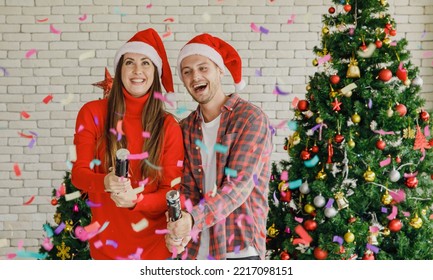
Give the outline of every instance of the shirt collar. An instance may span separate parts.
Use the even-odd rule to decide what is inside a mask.
[[[221,108],[221,110],[222,112],[227,111],[232,111],[233,109],[236,105],[240,98],[240,97],[237,93],[233,93],[227,96],[229,97],[227,100]],[[197,121],[202,121],[201,112],[200,106],[198,105],[196,110],[194,113],[194,119]]]

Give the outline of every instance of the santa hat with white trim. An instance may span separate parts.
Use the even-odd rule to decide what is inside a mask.
[[[190,40],[181,50],[178,56],[177,67],[178,74],[182,82],[181,67],[181,63],[183,59],[191,55],[201,55],[206,57],[213,61],[224,73],[226,67],[234,79],[236,91],[242,90],[246,85],[245,81],[242,78],[242,61],[237,51],[229,44],[221,39],[206,33],[202,34],[197,36]]]
[[[114,61],[114,68],[116,69],[119,61],[122,55],[126,53],[135,53],[142,54],[146,56],[156,65],[162,84],[167,92],[174,92],[174,88],[173,84],[172,75],[165,48],[161,39],[158,33],[154,29],[151,28],[137,32],[127,43],[126,43],[118,50],[115,56]]]

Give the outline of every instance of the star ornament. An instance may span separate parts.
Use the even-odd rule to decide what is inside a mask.
[[[336,111],[340,111],[341,109],[340,104],[341,106],[342,102],[339,102],[337,98],[335,98],[333,103],[332,101],[331,103],[333,107],[333,110]]]
[[[105,68],[105,79],[96,83],[91,84],[100,88],[104,90],[103,98],[109,97],[108,96],[111,90],[113,82],[113,80],[107,68]]]

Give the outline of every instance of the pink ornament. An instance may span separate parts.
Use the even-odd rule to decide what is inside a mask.
[[[77,226],[74,231],[75,235],[78,239],[82,241],[86,241],[88,238],[88,234],[86,230],[81,226]]]
[[[79,209],[77,204],[74,204],[73,208],[73,212],[79,212]]]

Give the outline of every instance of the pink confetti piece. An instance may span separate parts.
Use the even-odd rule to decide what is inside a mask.
[[[37,19],[36,21],[40,23],[41,22],[45,22],[49,19],[48,18],[45,18],[41,19]]]
[[[151,135],[150,132],[144,131],[142,133],[142,137],[145,138],[150,138]]]
[[[177,163],[177,167],[183,167],[183,161],[182,160],[178,160]]]
[[[29,205],[34,201],[35,197],[34,195],[32,196],[31,196],[29,200],[23,203],[25,204],[22,205]]]
[[[396,46],[397,45],[397,41],[392,41],[390,44],[390,46]]]
[[[167,27],[167,32],[162,35],[163,38],[166,38],[170,36],[171,34],[172,36],[172,32],[170,28],[171,27]]]
[[[13,167],[15,175],[18,177],[21,176],[21,171],[19,166],[16,162]]]
[[[139,186],[142,187],[146,186],[149,180],[149,178],[145,178],[145,179],[139,182]]]
[[[79,20],[81,21],[85,21],[87,18],[87,14],[83,14],[80,18],[79,16]]]
[[[292,100],[292,105],[291,103],[292,108],[297,108],[297,105],[299,101],[299,99],[300,98],[296,97]]]
[[[380,162],[380,166],[383,167],[389,165],[391,163],[391,159],[389,156],[388,158]]]
[[[379,228],[376,226],[371,226],[370,225],[369,230],[371,233],[375,233],[379,232]]]
[[[280,179],[283,181],[287,181],[288,179],[288,172],[287,170],[283,170],[281,173],[281,175]]]
[[[251,29],[255,32],[260,32],[260,29],[256,24],[252,23],[250,25]]]
[[[405,200],[406,198],[405,191],[403,189],[399,189],[394,191],[394,190],[389,192],[390,196],[398,203],[399,203]]]
[[[294,21],[296,16],[295,14],[292,14],[290,18],[288,19],[287,24],[291,24],[295,22]]]
[[[77,128],[77,133],[81,132],[84,128],[84,126],[83,125],[79,125],[78,130]]]
[[[297,216],[294,217],[295,221],[299,222],[297,223],[302,223],[303,222],[303,218],[301,217],[295,217]]]
[[[146,4],[146,8],[150,9],[151,7],[152,9],[152,4],[148,4],[147,6]]]
[[[404,178],[411,178],[417,176],[418,172],[417,170],[416,172],[412,173],[404,173]]]
[[[396,218],[398,209],[397,208],[394,204],[392,207],[392,211],[391,211],[390,215],[387,216],[388,219],[391,220],[395,218]]]
[[[373,132],[374,132],[381,135],[393,135],[396,133],[392,131],[385,131],[382,129],[379,130],[373,130]]]
[[[25,57],[28,58],[29,58],[33,55],[37,53],[37,50],[35,49],[30,49],[30,50],[26,52]]]
[[[185,249],[182,255],[181,254],[181,258],[182,260],[186,260],[188,255],[188,248],[185,248]]]
[[[94,120],[95,125],[98,126],[99,125],[99,121],[97,116],[94,116],[93,120]]]
[[[12,259],[16,258],[17,255],[14,253],[9,253],[8,252],[7,257],[9,260]]]
[[[122,125],[123,121],[121,120],[120,119],[117,123],[116,128],[117,133],[123,135],[124,135],[123,128],[122,130]]]
[[[165,22],[174,22],[174,18],[172,17],[170,17],[163,20]]]
[[[331,55],[329,54],[326,55],[318,59],[318,63],[319,65],[323,63],[327,62],[331,59]]]
[[[428,126],[428,125],[424,127],[424,133],[426,137],[430,137],[430,130]]]
[[[84,227],[85,231],[90,232],[94,232],[99,230],[101,232],[103,231],[103,227],[102,229],[100,225],[98,222],[94,222]],[[106,222],[104,225],[107,224]]]
[[[163,94],[158,92],[154,92],[154,98],[157,99],[158,99],[169,104],[169,105],[173,107],[174,106],[173,102],[172,102],[166,98]]]
[[[164,234],[168,234],[170,231],[167,229],[156,229],[155,232],[155,234],[162,235]]]
[[[101,240],[98,240],[96,241],[92,244],[96,247],[94,248],[98,248],[98,249],[102,247],[103,245],[103,244]]]
[[[274,94],[285,96],[290,94],[290,92],[285,92],[281,90],[278,86],[279,85],[276,85],[273,91],[273,95]]]
[[[231,234],[229,238],[228,239],[228,244],[231,244],[233,242],[234,238],[234,234]]]
[[[50,32],[56,34],[61,34],[61,31],[58,29],[54,28],[53,24],[50,24]]]
[[[48,95],[41,101],[46,104],[47,104],[52,101],[53,97],[53,95],[51,94],[49,95]]]
[[[144,153],[136,154],[130,154],[126,157],[130,160],[140,160],[148,158],[148,152],[142,152]]]
[[[30,116],[26,111],[22,111],[20,114],[23,118],[27,119],[31,117]]]

